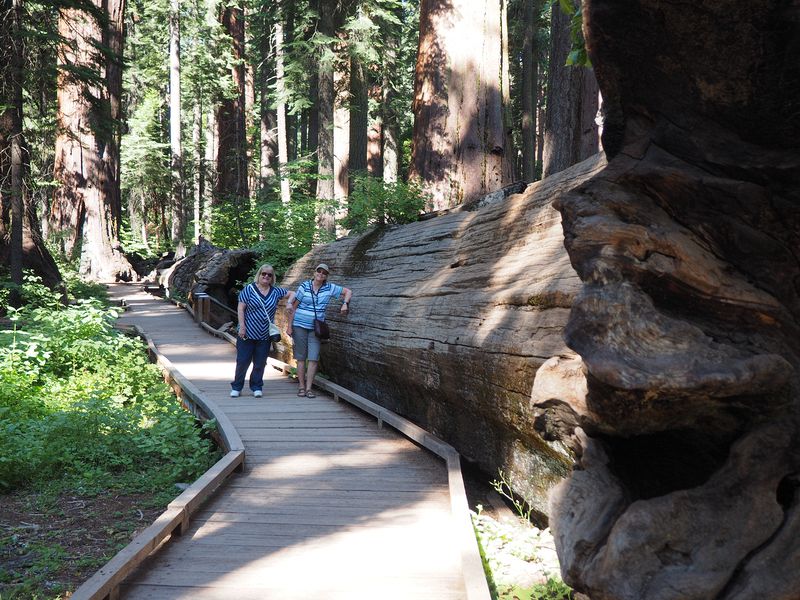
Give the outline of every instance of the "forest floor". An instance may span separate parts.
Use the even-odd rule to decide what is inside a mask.
[[[65,598],[143,530],[165,509],[169,499],[150,495],[83,495],[76,493],[52,495],[37,493],[14,492],[0,496],[0,600],[49,600]],[[470,508],[479,515],[485,557],[491,567],[498,600],[529,597],[522,591],[559,575],[558,561],[549,531],[538,529],[523,521],[484,479],[467,471],[465,481]]]
[[[74,494],[47,495],[22,492],[0,495],[0,600],[51,600],[55,598],[65,598],[143,530],[150,525],[165,508],[167,503],[148,494],[130,495],[114,495],[106,494],[93,496]]]

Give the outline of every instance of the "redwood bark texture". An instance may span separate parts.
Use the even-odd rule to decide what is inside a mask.
[[[423,0],[420,4],[420,38],[415,76],[414,121],[411,176],[419,180],[432,199],[428,208],[435,210],[450,208],[462,203],[471,203],[513,181],[514,154],[504,130],[503,82],[504,60],[502,38],[503,22],[500,2],[488,0]]]
[[[80,272],[86,278],[101,281],[128,279],[132,277],[133,269],[120,250],[118,237],[121,213],[119,143],[120,133],[123,31],[125,0],[95,0],[95,7],[104,15],[103,19],[74,8],[61,8],[59,15],[59,32],[66,41],[61,46],[58,82],[58,124],[54,176],[58,183],[50,217],[51,230],[61,235],[62,248],[67,255],[75,255],[80,248]],[[90,83],[77,77],[73,69],[93,69],[99,76],[99,83]],[[98,45],[107,51],[98,51]]]
[[[538,429],[547,439],[561,438],[574,449],[578,469],[551,494],[551,522],[566,582],[595,600],[796,599],[800,585],[800,148],[800,10],[796,2],[719,0],[693,2],[585,0],[585,34],[606,107],[603,141],[610,162],[601,173],[558,199],[570,259],[583,282],[565,330],[567,343],[579,356],[555,356],[538,371],[532,395]]]
[[[249,194],[248,177],[247,143],[245,119],[245,39],[244,12],[241,2],[231,2],[222,9],[221,24],[231,39],[234,63],[231,72],[235,95],[222,100],[218,109],[217,120],[218,133],[217,176],[214,202],[219,203],[246,200]]]
[[[312,275],[315,266],[322,261],[332,268],[330,279],[354,290],[350,315],[345,319],[338,313],[338,303],[332,302],[327,315],[333,331],[331,341],[323,347],[321,369],[329,378],[413,420],[455,446],[465,458],[478,464],[493,477],[502,468],[516,488],[540,514],[547,512],[547,491],[567,473],[570,462],[558,445],[549,446],[535,433],[528,401],[535,371],[550,355],[566,352],[562,335],[573,296],[580,284],[564,250],[559,214],[551,207],[551,196],[584,180],[605,164],[601,154],[556,176],[530,185],[523,193],[507,195],[503,190],[484,198],[474,210],[456,210],[421,222],[384,228],[317,247],[294,265],[280,284],[292,289]],[[281,309],[276,318],[282,326],[285,315]]]

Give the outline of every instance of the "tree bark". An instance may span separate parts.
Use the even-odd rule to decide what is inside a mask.
[[[247,143],[245,121],[245,50],[244,13],[241,0],[225,5],[221,17],[221,22],[225,31],[230,36],[234,61],[231,72],[234,91],[233,97],[223,99],[219,106],[216,119],[218,143],[216,174],[215,202],[244,202],[248,197],[248,176]]]
[[[438,0],[422,0],[420,7],[420,38],[415,77],[414,120],[411,178],[418,179],[432,199],[429,209],[441,209],[475,201],[490,192],[500,189],[513,179],[513,155],[504,126],[503,85],[504,64],[507,60],[502,54],[502,33],[503,29],[501,3],[488,0],[455,0],[449,4]]]
[[[80,272],[86,278],[100,281],[130,279],[134,271],[120,251],[118,236],[121,211],[119,144],[120,135],[123,29],[125,0],[95,0],[97,8],[105,10],[104,26],[93,17],[74,8],[61,8],[59,15],[59,33],[68,41],[61,45],[58,85],[58,136],[56,142],[55,179],[59,184],[54,195],[51,229],[59,234],[66,254],[73,257],[80,251]],[[75,76],[67,67],[94,69],[100,76],[100,85],[90,84]],[[104,55],[96,51],[98,45],[108,50]]]
[[[565,582],[594,600],[791,599],[800,587],[800,481],[800,284],[800,66],[796,59],[800,30],[796,6],[779,0],[666,3],[653,0],[589,0],[583,9],[587,47],[602,90],[605,116],[602,144],[610,158],[607,167],[583,185],[556,200],[563,219],[566,249],[584,285],[573,305],[565,333],[566,342],[580,357],[570,365],[558,358],[537,373],[532,400],[540,430],[573,446],[577,469],[551,494],[551,524]]]
[[[171,172],[172,240],[173,247],[177,248],[182,244],[186,226],[186,210],[184,205],[183,186],[183,156],[181,138],[181,123],[182,119],[181,94],[180,13],[179,0],[170,0],[169,26],[170,34],[170,68],[169,87],[170,109],[170,139],[171,155],[170,168]]]
[[[318,132],[317,153],[318,175],[316,197],[319,201],[330,203],[334,198],[334,110],[335,101],[334,78],[334,69],[332,59],[319,60],[318,79]],[[331,3],[322,1],[320,5],[319,31],[330,38],[334,36],[334,8]],[[317,214],[317,227],[331,237],[335,236],[335,223],[332,211],[323,206]]]
[[[23,283],[23,217],[24,205],[23,182],[24,171],[23,148],[23,80],[24,46],[21,33],[22,15],[21,0],[3,0],[0,10],[0,44],[11,50],[8,62],[1,67],[0,102],[4,107],[0,115],[0,203],[3,208],[0,223],[1,243],[5,243],[6,233],[10,230],[10,244],[8,248],[11,283],[15,284],[9,295],[9,306],[19,307],[21,303],[20,289]],[[7,184],[10,178],[10,193],[3,191]]]
[[[357,59],[351,59],[350,78],[349,150],[349,168],[351,180],[353,173],[364,172],[367,168],[368,115],[368,100],[366,76],[364,66]]]
[[[598,87],[593,71],[584,67],[564,66],[571,47],[569,28],[570,17],[563,12],[558,3],[552,6],[550,64],[548,79],[547,108],[545,112],[544,143],[542,162],[544,178],[581,161],[599,151],[598,129],[595,120],[598,107]]]
[[[277,141],[281,199],[282,203],[287,204],[291,201],[290,181],[288,176],[287,169],[289,160],[288,155],[288,141],[286,99],[285,71],[284,64],[285,59],[283,46],[284,34],[282,23],[277,22],[275,26],[275,50],[276,72],[277,120]]]

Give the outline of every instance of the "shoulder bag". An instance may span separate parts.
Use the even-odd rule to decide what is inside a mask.
[[[256,288],[255,291],[269,324],[269,338],[270,342],[275,343],[279,342],[281,339],[281,331],[279,327],[273,323],[269,316],[268,311],[260,294]]]
[[[312,297],[312,301],[314,313],[313,328],[314,326],[314,333],[317,338],[321,340],[328,340],[330,337],[330,330],[328,324],[324,321],[317,318],[317,312],[315,298],[316,294],[313,291],[313,283],[312,283],[309,290]]]

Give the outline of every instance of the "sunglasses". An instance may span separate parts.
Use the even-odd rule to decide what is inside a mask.
[[[273,277],[274,275],[273,273],[269,273],[263,272],[259,274],[261,275],[259,276]]]
[[[323,274],[327,276],[328,274],[328,272],[322,269],[317,269],[317,271],[315,272]]]

